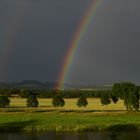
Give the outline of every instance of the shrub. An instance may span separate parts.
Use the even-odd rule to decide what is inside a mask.
[[[38,107],[39,103],[35,95],[29,95],[27,99],[27,107]]]
[[[4,107],[9,106],[10,102],[10,99],[6,96],[2,96],[4,95],[0,96],[0,107]]]
[[[80,96],[76,104],[77,104],[78,107],[86,107],[88,104],[86,97],[82,96]]]
[[[63,107],[65,105],[65,101],[64,100],[61,96],[57,95],[53,97],[52,103],[54,107]]]
[[[105,95],[101,97],[100,100],[102,105],[107,105],[111,103],[111,101],[109,97],[107,96],[109,95]]]

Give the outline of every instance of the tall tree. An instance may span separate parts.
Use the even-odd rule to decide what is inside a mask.
[[[113,85],[112,90],[112,91],[114,95],[118,95],[120,98],[124,100],[124,105],[126,106],[127,110],[134,110],[132,109],[138,110],[139,106],[139,89],[134,83],[128,82],[123,82],[121,83],[117,83]]]

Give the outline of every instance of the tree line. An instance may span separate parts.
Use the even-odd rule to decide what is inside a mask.
[[[5,95],[9,97],[13,95],[17,95],[21,97],[22,98],[27,98],[30,94],[34,94],[37,98],[53,98],[56,93],[56,90],[34,90],[26,88],[20,89],[15,89],[17,88],[12,89],[8,88],[1,88],[0,91],[0,95]],[[112,95],[111,90],[61,90],[63,91],[58,91],[60,95],[64,98],[78,98],[81,94],[86,96],[87,97],[91,98],[93,97],[98,98],[102,96],[104,94]]]
[[[39,96],[40,98],[43,93],[43,98],[47,93],[47,97],[44,98],[53,98],[52,99],[52,105],[55,107],[62,107],[65,105],[65,101],[64,98],[78,98],[77,103],[76,103],[78,107],[86,107],[88,104],[87,97],[99,97],[102,105],[107,105],[111,103],[111,99],[115,104],[117,103],[119,99],[123,100],[127,110],[139,110],[140,98],[140,87],[133,83],[129,82],[122,82],[120,83],[114,83],[111,90],[87,91],[77,91],[79,90],[71,91],[52,91],[34,92],[26,89],[17,90],[17,91],[15,90],[18,95],[23,98],[27,98],[27,107],[38,107],[39,103],[37,99]],[[9,105],[10,104],[10,100],[8,97],[9,94],[4,94],[3,92],[0,97],[0,107],[5,107]],[[68,95],[65,94],[67,93]],[[13,91],[12,93],[14,93]],[[48,96],[49,94],[49,97]]]

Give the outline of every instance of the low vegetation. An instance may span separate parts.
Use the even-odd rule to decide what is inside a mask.
[[[113,113],[107,114],[101,113],[101,114],[90,112],[83,113],[78,111],[79,112],[68,112],[62,111],[58,112],[56,111],[52,111],[54,112],[36,113],[0,113],[0,131],[27,131],[31,132],[42,131],[92,131],[107,130],[111,129],[112,130],[136,130],[140,129],[140,120],[139,113],[117,113],[119,114]]]
[[[9,98],[6,96],[2,95],[1,97],[0,95],[0,107],[4,107],[3,108],[7,106],[9,106],[10,102]]]

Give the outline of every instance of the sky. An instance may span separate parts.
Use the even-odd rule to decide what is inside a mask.
[[[81,21],[89,6],[93,0],[58,0],[60,1],[52,0],[1,0],[0,3],[0,82],[16,82],[24,80],[38,80],[43,82],[50,81],[57,81],[58,79],[64,58],[75,33],[76,32]],[[70,69],[64,82],[72,84],[95,85],[111,84],[115,82],[126,81],[133,81],[136,83],[140,84],[140,54],[139,56],[140,48],[140,0],[102,0],[98,6],[96,13],[93,17],[83,37],[80,42],[79,47],[76,51],[73,61],[70,67]]]

